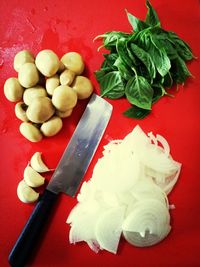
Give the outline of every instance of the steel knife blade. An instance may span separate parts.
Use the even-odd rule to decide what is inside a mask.
[[[112,106],[106,101],[100,97],[95,94],[93,94],[89,103],[88,104],[86,109],[82,116],[72,137],[59,163],[47,187],[48,190],[55,193],[63,192],[71,196],[74,196],[85,173],[95,152],[102,137],[111,115],[112,110]]]

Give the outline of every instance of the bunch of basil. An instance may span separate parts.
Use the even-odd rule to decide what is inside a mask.
[[[98,36],[94,39],[103,38],[103,45],[100,47],[104,47],[111,52],[104,55],[104,60],[100,70],[95,72],[96,78],[100,85],[101,96],[113,99],[117,99],[125,96],[132,106],[124,114],[129,117],[142,119],[150,113],[153,104],[164,95],[169,95],[165,89],[171,87],[174,83],[179,84],[183,84],[187,77],[191,75],[185,63],[185,62],[194,58],[191,49],[188,44],[179,38],[177,34],[171,31],[167,31],[162,28],[157,14],[148,0],[145,2],[148,9],[145,21],[142,21],[126,11],[129,22],[134,30],[130,33],[126,33],[118,31],[107,32]]]

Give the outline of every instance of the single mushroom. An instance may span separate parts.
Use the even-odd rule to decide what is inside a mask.
[[[36,126],[29,122],[22,122],[19,128],[21,134],[27,139],[32,142],[37,142],[41,141],[43,137],[40,131]]]
[[[55,89],[56,88],[60,85],[60,80],[58,75],[56,74],[54,75],[53,76],[46,79],[46,90],[49,95],[52,96]]]
[[[63,125],[62,119],[61,118],[57,116],[54,116],[47,121],[42,124],[40,129],[44,136],[50,137],[56,135],[61,129]]]
[[[33,63],[24,63],[20,68],[18,74],[18,79],[21,85],[26,88],[32,87],[36,85],[38,83],[39,79],[39,73],[37,69],[35,64]]]
[[[13,77],[6,79],[4,86],[4,92],[5,96],[8,100],[12,102],[16,102],[22,99],[23,93],[24,93],[24,89],[21,84],[20,84],[18,79],[14,77]]]
[[[41,87],[43,86],[38,85],[37,86],[29,88],[27,88],[24,92],[23,96],[23,100],[24,102],[27,106],[31,104],[35,98],[39,97],[43,97],[47,96],[47,92],[46,92],[45,88]]]
[[[33,100],[28,107],[26,113],[29,120],[35,123],[42,123],[46,121],[51,117],[52,117],[55,111],[55,108],[53,107],[51,99],[47,97],[38,97],[34,99]]]
[[[76,76],[76,77],[72,85],[71,85],[72,87],[75,91],[77,93],[78,99],[85,99],[89,97],[92,93],[93,91],[93,87],[92,83],[87,77],[81,76]]]
[[[38,53],[35,60],[35,63],[38,69],[44,76],[49,77],[53,76],[58,71],[60,64],[59,58],[58,57],[52,50],[46,49],[47,50],[43,50]]]
[[[18,102],[15,106],[15,113],[16,117],[22,121],[27,122],[28,120],[26,113],[27,107],[27,106],[24,102],[20,101],[22,102]]]
[[[19,72],[20,67],[26,63],[34,63],[34,57],[32,53],[30,51],[26,50],[21,50],[23,51],[19,51],[15,56],[14,59],[13,66],[16,72]]]
[[[60,84],[62,85],[66,85],[70,86],[74,80],[75,76],[76,76],[75,72],[69,69],[67,69],[63,71],[60,75]]]
[[[62,58],[61,57],[61,62],[64,64],[67,69],[71,70],[77,74],[75,75],[79,75],[83,73],[85,65],[82,57],[79,53],[75,52],[69,52],[65,54],[64,54]]]
[[[74,108],[77,103],[77,95],[75,91],[70,87],[66,85],[59,85],[54,91],[52,98],[52,102],[55,107],[60,111],[64,112],[65,111]]]

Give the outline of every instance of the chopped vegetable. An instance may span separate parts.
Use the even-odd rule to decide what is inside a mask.
[[[44,184],[45,180],[45,178],[35,171],[32,167],[28,165],[25,169],[24,172],[24,180],[28,186],[35,188],[35,187],[39,187]]]
[[[126,33],[117,31],[107,32],[94,38],[96,39],[103,38],[103,45],[99,48],[103,47],[110,51],[108,54],[104,54],[104,60],[99,70],[95,72],[96,77],[100,85],[101,95],[111,99],[117,99],[122,97],[126,97],[131,107],[123,113],[128,117],[142,119],[151,113],[152,105],[164,95],[171,95],[166,91],[174,84],[183,84],[188,76],[192,76],[185,63],[185,62],[194,58],[190,47],[186,42],[179,38],[177,34],[171,31],[164,30],[161,26],[158,16],[156,12],[148,0],[146,4],[148,10],[145,21],[140,20],[126,11],[128,20],[134,30],[130,33]]]
[[[155,136],[152,132],[146,135],[139,126],[136,126],[133,131],[122,140],[113,140],[104,147],[103,156],[98,161],[93,170],[92,178],[88,181],[83,183],[77,198],[78,202],[69,215],[67,221],[71,226],[69,237],[70,243],[74,244],[78,242],[84,241],[88,244],[90,248],[96,252],[103,249],[115,254],[117,251],[122,233],[127,241],[136,246],[148,246],[153,245],[159,242],[167,236],[171,229],[170,222],[169,205],[167,196],[174,186],[178,178],[181,168],[181,164],[173,160],[170,154],[170,147],[165,138],[160,135]]]
[[[95,227],[95,234],[97,241],[97,242],[100,246],[101,249],[104,249],[109,251],[113,253],[116,253],[120,239],[122,228],[122,224],[124,217],[125,208],[123,207],[115,207],[105,211],[98,220]]]
[[[43,173],[46,172],[51,171],[46,165],[43,161],[42,157],[42,153],[40,152],[35,152],[31,158],[30,163],[30,164],[33,169],[39,173]]]
[[[170,222],[170,217],[168,208],[159,201],[155,199],[146,199],[142,200],[135,204],[130,213],[124,221],[122,227],[124,236],[127,241],[132,244],[136,246],[142,247],[154,245],[162,240],[167,236],[171,229]]]
[[[32,203],[36,201],[39,197],[39,193],[38,193],[33,189],[29,186],[27,184],[24,180],[21,180],[18,185],[17,189],[17,193],[18,197],[22,202],[27,203]]]

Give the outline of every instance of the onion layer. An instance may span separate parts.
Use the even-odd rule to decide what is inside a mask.
[[[123,233],[127,241],[133,245],[142,247],[146,246],[150,246],[155,244],[159,242],[167,236],[171,228],[170,225],[170,217],[169,212],[167,207],[159,201],[155,199],[147,199],[141,200],[137,202],[134,206],[132,210],[127,216],[122,225]]]

